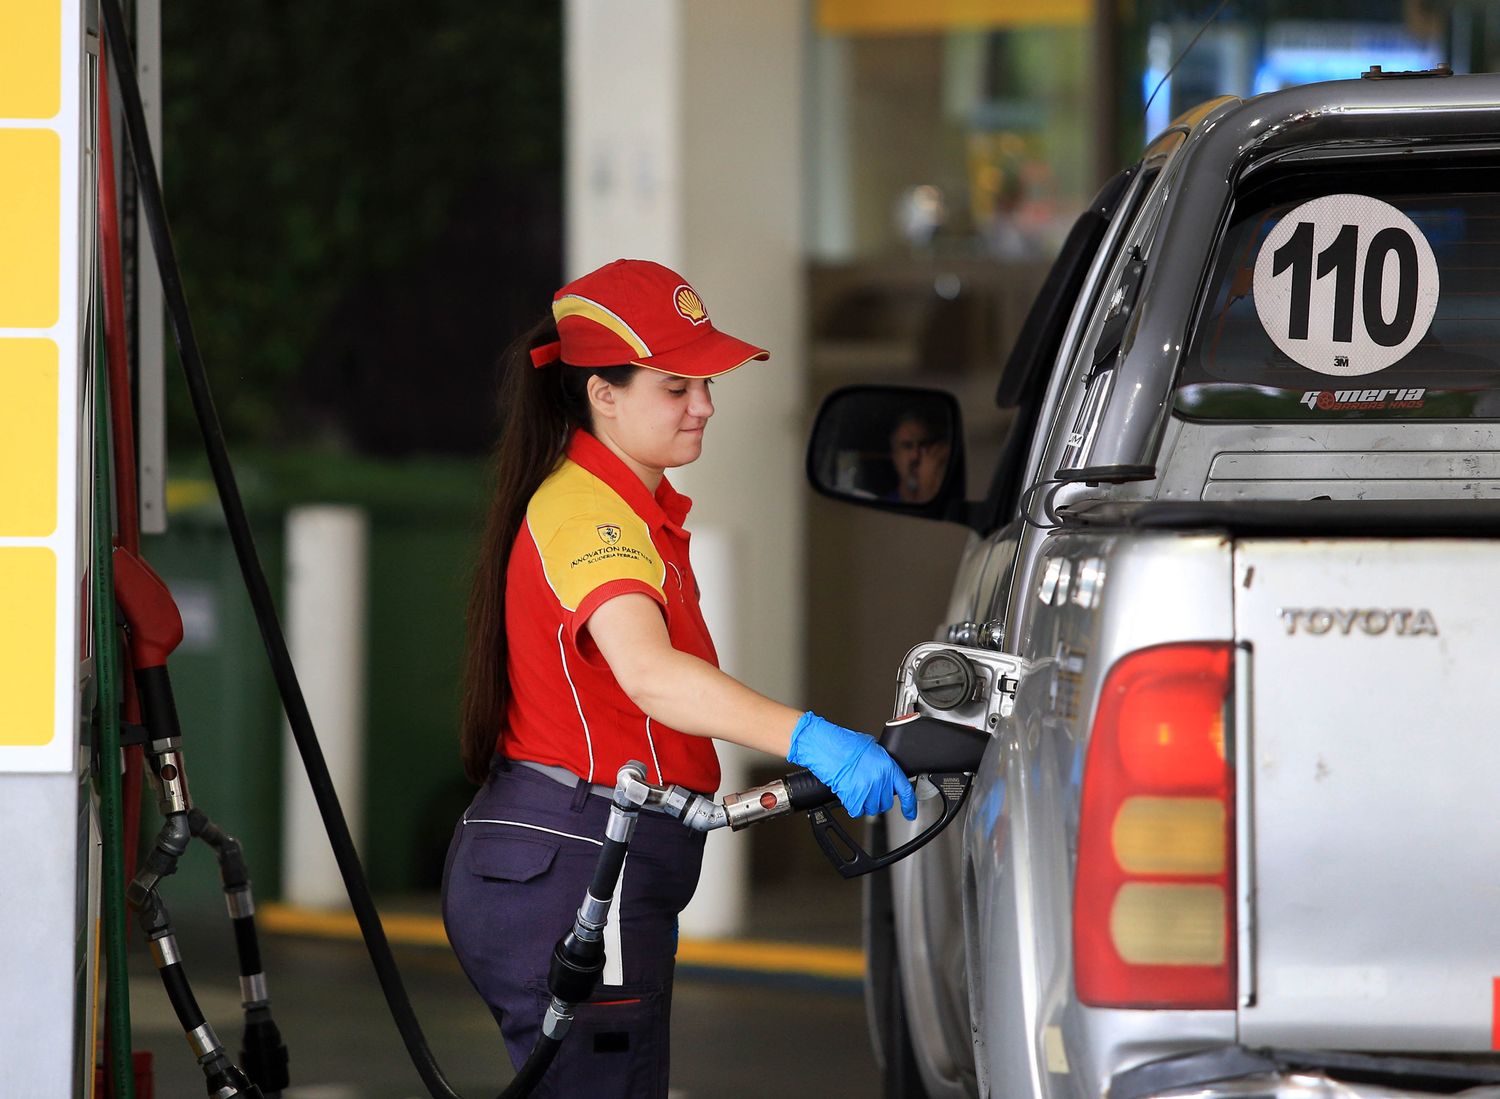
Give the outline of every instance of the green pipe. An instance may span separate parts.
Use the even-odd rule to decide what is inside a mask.
[[[97,688],[99,785],[102,844],[103,937],[106,956],[106,994],[113,1099],[135,1099],[126,945],[126,910],[124,872],[123,804],[120,765],[120,725],[115,607],[112,559],[113,545],[109,440],[109,397],[103,342],[95,332],[96,366],[93,390],[94,417],[91,597],[94,667]]]

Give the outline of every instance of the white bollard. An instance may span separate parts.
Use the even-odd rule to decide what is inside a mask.
[[[291,509],[286,518],[286,618],[288,643],[311,717],[352,835],[360,842],[363,820],[364,699],[368,521],[362,509],[348,506],[318,505]],[[290,729],[284,727],[282,895],[287,904],[323,908],[348,908],[348,899]]]
[[[749,837],[723,828],[707,834],[702,871],[695,897],[679,918],[683,936],[706,938],[731,937],[744,933],[749,873]],[[739,668],[736,649],[739,625],[737,582],[742,579],[736,566],[735,543],[729,530],[710,528],[692,531],[691,561],[701,592],[701,606],[723,669],[733,676]],[[752,763],[765,754],[733,744],[716,742],[722,773],[719,795],[747,788]]]

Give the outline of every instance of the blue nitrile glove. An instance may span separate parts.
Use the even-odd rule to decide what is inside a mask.
[[[871,736],[838,726],[810,712],[804,713],[792,731],[788,762],[806,768],[831,789],[851,816],[860,816],[882,812],[890,807],[893,797],[899,798],[903,814],[909,821],[916,818],[916,797],[911,783],[885,749]]]

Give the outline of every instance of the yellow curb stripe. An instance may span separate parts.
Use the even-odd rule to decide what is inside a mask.
[[[680,964],[779,973],[788,973],[830,978],[860,980],[864,975],[864,957],[860,950],[780,942],[745,940],[707,940],[681,939],[677,957]]]
[[[271,903],[256,905],[257,926],[271,933],[351,940],[360,939],[358,923],[352,912],[328,911]],[[427,916],[382,914],[381,921],[387,936],[394,945],[447,947],[449,943],[440,918]]]
[[[851,980],[863,979],[865,969],[862,951],[854,949],[757,940],[706,940],[685,938],[679,941],[678,962],[684,965]],[[258,926],[269,933],[353,940],[359,938],[358,924],[352,913],[315,910],[271,902],[257,905]],[[392,944],[404,946],[448,946],[440,917],[409,915],[382,915],[381,921]]]

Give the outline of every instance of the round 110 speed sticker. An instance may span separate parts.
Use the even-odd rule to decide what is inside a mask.
[[[1254,269],[1253,296],[1260,323],[1279,349],[1300,365],[1324,375],[1357,376],[1384,370],[1404,358],[1427,332],[1435,315],[1439,294],[1439,274],[1432,247],[1415,223],[1394,205],[1363,195],[1337,194],[1311,200],[1289,211],[1269,234],[1259,250]]]

